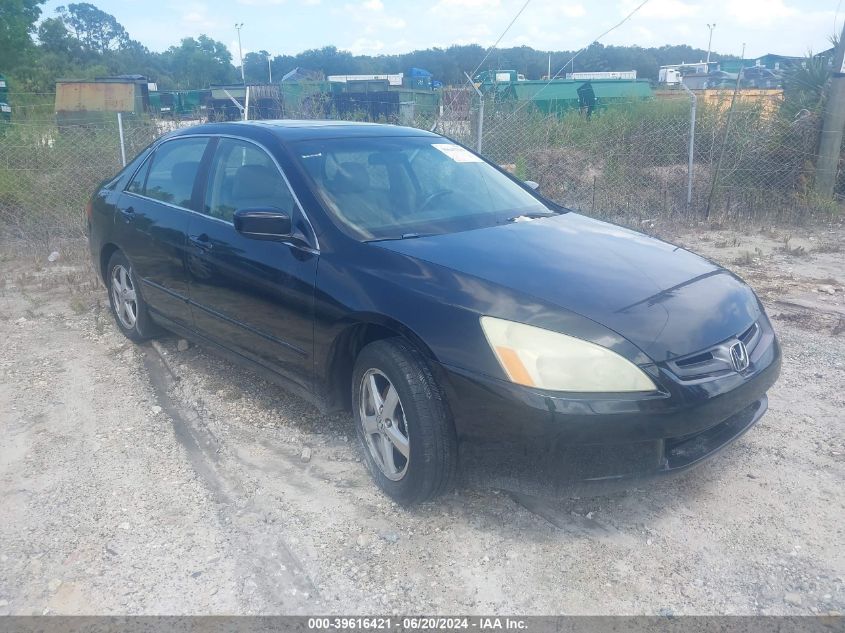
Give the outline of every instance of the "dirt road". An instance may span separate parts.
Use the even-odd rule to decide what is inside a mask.
[[[439,501],[410,511],[395,506],[375,489],[362,466],[349,417],[322,415],[295,397],[195,347],[178,352],[176,339],[162,339],[159,348],[134,346],[120,336],[105,309],[105,294],[84,266],[0,252],[0,614],[390,613],[683,614],[807,614],[845,611],[845,352],[843,252],[817,246],[841,239],[842,235],[809,235],[782,248],[782,236],[748,238],[712,231],[684,237],[683,242],[729,264],[754,284],[767,303],[785,350],[784,374],[770,395],[770,410],[760,424],[724,453],[683,479],[598,498],[539,500],[494,491],[461,489]],[[806,253],[791,253],[802,242]]]

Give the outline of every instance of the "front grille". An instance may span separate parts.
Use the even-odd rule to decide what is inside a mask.
[[[690,354],[667,362],[668,368],[682,381],[697,380],[725,375],[735,372],[730,358],[730,346],[741,340],[745,346],[749,356],[752,356],[754,351],[762,339],[762,330],[759,322],[755,322],[745,330],[734,337],[708,349]]]
[[[760,326],[756,322],[744,332],[737,337],[738,339],[744,343],[749,354],[751,354],[759,342],[761,333]]]
[[[701,364],[713,359],[712,353],[710,351],[698,354],[676,361],[676,364],[680,367],[688,367]]]

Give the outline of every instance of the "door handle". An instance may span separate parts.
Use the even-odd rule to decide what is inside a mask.
[[[207,252],[213,248],[213,244],[207,234],[203,233],[203,234],[196,236],[189,236],[188,238],[191,244],[203,252]]]
[[[126,223],[130,223],[132,220],[135,214],[134,208],[131,206],[125,208],[121,208],[120,211]]]

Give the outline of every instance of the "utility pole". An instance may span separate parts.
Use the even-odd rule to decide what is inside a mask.
[[[272,71],[271,58],[270,54],[267,55],[268,67],[269,79],[269,83],[272,84]]]
[[[826,103],[816,165],[815,184],[815,192],[827,198],[832,198],[834,191],[845,125],[845,24],[837,44],[832,78]]]
[[[241,40],[241,28],[243,27],[243,23],[237,23],[233,26],[235,26],[238,36],[238,47],[239,53],[240,69],[242,78],[242,82],[245,86],[245,73],[244,69],[242,49]]]
[[[717,25],[715,23],[711,24],[708,23],[707,26],[709,30],[709,35],[706,61],[708,64],[708,73],[709,71],[709,65],[711,54],[711,50],[713,31]]]

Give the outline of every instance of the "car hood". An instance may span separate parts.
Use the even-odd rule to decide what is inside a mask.
[[[657,362],[696,352],[743,332],[760,316],[759,304],[751,289],[733,274],[695,254],[646,235],[570,212],[564,215],[451,234],[377,243],[380,247],[486,281],[586,317],[620,334]]]

